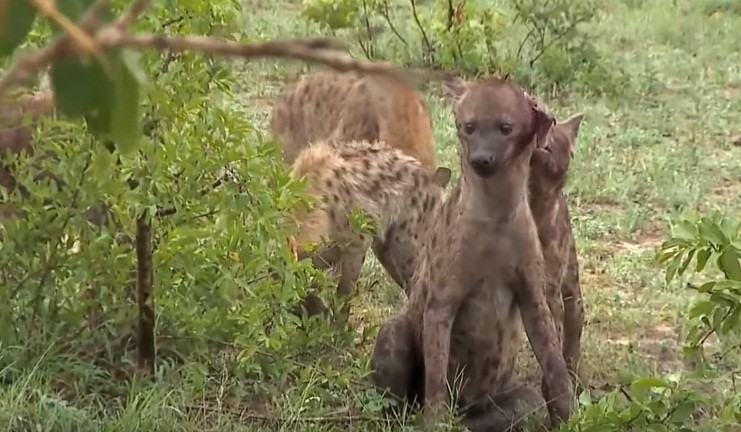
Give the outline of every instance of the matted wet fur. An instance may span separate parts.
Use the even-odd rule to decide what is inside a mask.
[[[451,172],[446,168],[439,168],[433,173],[416,159],[382,142],[354,141],[327,141],[316,143],[302,151],[293,164],[292,178],[306,178],[309,193],[320,200],[318,207],[308,211],[298,211],[295,216],[300,227],[295,239],[299,249],[298,258],[312,257],[315,265],[321,268],[331,267],[339,272],[338,294],[346,297],[350,295],[357,280],[369,245],[394,281],[407,291],[407,286],[416,265],[414,258],[418,247],[419,233],[425,231],[418,227],[441,201],[444,186],[449,182]],[[351,227],[347,214],[355,210],[364,210],[377,221],[377,232],[373,235],[358,232]],[[318,298],[310,296],[303,305],[309,315],[320,314],[325,308]],[[313,243],[321,247],[311,253],[306,251],[306,246]]]
[[[407,402],[424,401],[425,425],[434,424],[447,400],[448,388],[460,384],[454,404],[463,414],[463,422],[473,431],[519,430],[531,414],[541,414],[545,405],[554,426],[571,415],[573,392],[546,295],[545,265],[535,222],[527,200],[530,159],[534,148],[543,146],[554,122],[554,118],[545,112],[514,83],[495,78],[470,83],[453,77],[444,86],[454,101],[462,174],[450,196],[428,222],[428,235],[422,238],[410,299],[404,312],[385,323],[379,332],[371,359],[372,379],[376,386]],[[516,379],[515,358],[520,346],[522,325],[544,376],[542,395]]]
[[[291,164],[301,151],[313,142],[328,140],[339,140],[343,141],[364,140],[369,141],[380,140],[419,160],[423,165],[433,170],[437,167],[432,124],[429,110],[420,94],[408,84],[392,78],[379,75],[323,70],[302,76],[299,82],[289,87],[275,104],[270,125],[273,136],[282,146],[284,159]]]
[[[581,350],[581,342],[585,313],[579,278],[579,268],[574,236],[572,230],[567,202],[563,193],[563,189],[583,115],[577,114],[553,127],[544,145],[535,149],[532,156],[529,184],[529,202],[536,223],[545,261],[546,271],[548,303],[555,321],[567,368],[577,382],[583,384],[584,378],[579,365]]]

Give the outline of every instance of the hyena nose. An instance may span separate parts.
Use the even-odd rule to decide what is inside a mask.
[[[494,165],[494,157],[490,155],[478,155],[471,157],[470,162],[471,166],[477,174],[481,176],[485,176],[489,175],[493,173]]]

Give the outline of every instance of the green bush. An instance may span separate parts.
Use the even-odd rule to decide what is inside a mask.
[[[28,217],[3,221],[0,240],[0,347],[25,346],[31,348],[15,359],[2,358],[6,373],[30,366],[50,345],[58,353],[75,353],[95,364],[114,365],[130,360],[137,310],[134,294],[136,255],[130,247],[115,240],[122,233],[133,238],[136,220],[147,208],[150,214],[169,207],[175,214],[153,218],[155,303],[160,361],[191,359],[208,362],[227,348],[237,359],[240,373],[281,374],[291,365],[266,361],[265,356],[281,356],[291,350],[307,348],[290,341],[303,340],[299,320],[288,312],[311,284],[323,284],[324,277],[305,262],[295,263],[284,240],[291,230],[290,209],[302,200],[300,184],[292,182],[275,146],[250,125],[231,90],[237,79],[228,64],[192,53],[168,56],[154,52],[132,59],[149,79],[142,84],[140,112],[147,117],[147,135],[141,135],[136,152],[108,152],[83,124],[61,117],[43,122],[33,132],[39,151],[56,150],[60,160],[43,163],[70,186],[58,193],[51,185],[33,183],[34,169],[22,170],[18,179],[30,189],[33,199],[23,200],[16,194],[4,197],[4,205],[25,209]],[[238,35],[241,7],[238,1],[212,3],[184,0],[154,8],[139,25],[145,30],[177,34]],[[122,229],[109,225],[99,229],[85,221],[84,209],[105,201]],[[200,191],[213,183],[226,165],[231,165],[237,181],[228,181],[204,195]],[[48,31],[39,25],[28,39],[39,42]],[[62,203],[54,208],[43,207],[46,197]],[[132,190],[126,181],[136,179],[140,185]]]
[[[741,397],[731,386],[725,399],[718,403],[701,391],[702,384],[719,377],[718,368],[724,357],[735,351],[741,350],[741,221],[730,217],[715,216],[681,221],[674,227],[672,236],[661,245],[656,261],[666,265],[666,283],[687,273],[703,280],[700,284],[692,283],[688,285],[699,294],[688,314],[691,324],[685,340],[684,358],[695,362],[694,370],[687,373],[676,371],[663,376],[647,376],[635,378],[629,386],[620,386],[594,401],[588,390],[580,395],[579,402],[584,410],[559,429],[563,431],[636,431],[653,430],[687,432],[691,431],[697,411],[720,405],[720,412],[714,413],[717,426],[729,427],[741,421]],[[705,354],[704,344],[713,333],[719,335],[727,346],[723,352],[709,360]]]
[[[567,86],[591,92],[615,94],[624,91],[628,82],[620,69],[605,59],[595,47],[588,27],[600,14],[600,5],[597,1],[557,0],[544,2],[537,0],[517,0],[510,3],[500,4],[482,0],[431,0],[421,8],[418,1],[368,0],[361,2],[341,0],[304,0],[302,12],[304,18],[335,34],[355,34],[363,53],[370,58],[386,58],[408,64],[413,63],[455,71],[463,75],[494,74],[511,74],[526,85],[548,92],[555,87],[563,89]],[[378,29],[385,32],[380,36]]]

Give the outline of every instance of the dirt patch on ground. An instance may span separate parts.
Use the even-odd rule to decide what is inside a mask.
[[[607,197],[596,197],[596,199],[585,202],[578,208],[578,212],[587,215],[598,215],[608,213],[618,213],[622,211],[622,207],[618,201]]]
[[[715,196],[719,198],[724,201],[733,199],[737,199],[741,194],[741,181],[737,180],[733,180],[729,178],[721,178],[717,185],[711,189],[711,193]]]
[[[730,84],[725,87],[724,92],[726,99],[731,100],[736,100],[741,97],[741,84]]]
[[[648,225],[631,238],[622,240],[616,240],[612,242],[615,248],[618,253],[642,253],[647,251],[656,250],[666,238],[666,230],[659,223],[651,222]]]

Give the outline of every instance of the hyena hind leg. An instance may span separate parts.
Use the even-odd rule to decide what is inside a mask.
[[[380,329],[376,339],[371,359],[371,380],[374,386],[381,392],[385,392],[397,402],[397,410],[405,405],[413,407],[423,402],[424,392],[423,388],[424,368],[420,351],[416,344],[413,328],[405,315],[399,315],[388,320]]]

